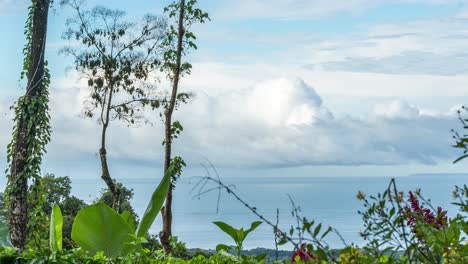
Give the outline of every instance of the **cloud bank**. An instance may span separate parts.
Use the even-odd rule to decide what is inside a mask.
[[[176,113],[175,118],[181,121],[185,129],[182,135],[175,143],[175,154],[182,156],[194,166],[206,157],[218,166],[235,167],[289,167],[309,165],[393,165],[417,163],[422,164],[435,164],[438,160],[453,159],[456,155],[451,147],[452,141],[450,129],[459,126],[453,111],[445,113],[421,109],[402,100],[391,100],[376,104],[366,117],[355,117],[347,115],[337,117],[313,87],[300,78],[276,78],[258,82],[244,89],[233,90],[214,96],[201,92],[196,94],[193,100]],[[85,84],[79,82],[57,81],[51,92],[51,101],[53,133],[47,159],[52,160],[78,159],[95,155],[99,145],[99,127],[96,121],[80,118],[81,106],[87,95]],[[162,148],[163,128],[157,113],[152,112],[153,125],[131,128],[114,124],[109,131],[109,153],[111,157],[159,164],[162,160]],[[1,135],[9,135],[12,123],[0,122]],[[10,137],[1,137],[1,144],[5,146]],[[7,112],[7,104],[2,104],[0,108],[3,113]]]

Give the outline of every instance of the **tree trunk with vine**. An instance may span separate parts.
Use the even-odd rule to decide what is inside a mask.
[[[180,0],[177,43],[176,58],[176,63],[173,72],[173,77],[172,90],[169,105],[165,112],[165,152],[164,171],[164,175],[166,174],[169,168],[171,161],[172,133],[172,115],[175,107],[181,71],[181,62],[183,50],[183,39],[185,31],[184,28],[185,0]],[[174,186],[172,182],[166,197],[165,204],[161,211],[163,223],[163,229],[160,233],[160,240],[165,253],[167,254],[171,253],[172,249],[170,243],[170,239],[172,236],[172,199]]]
[[[43,152],[31,145],[34,139],[42,132],[37,130],[35,121],[37,121],[36,113],[29,108],[33,104],[41,104],[39,98],[47,94],[46,87],[44,84],[45,78],[48,78],[45,67],[45,50],[48,16],[50,0],[37,0],[32,2],[31,21],[29,25],[30,30],[25,34],[30,34],[30,44],[25,53],[25,67],[27,67],[27,87],[25,95],[18,100],[16,110],[16,132],[13,138],[11,149],[11,161],[8,191],[9,225],[10,237],[12,244],[21,250],[24,248],[27,235],[28,211],[27,197],[28,193],[28,179],[32,177],[35,171],[31,171],[30,160],[31,156],[37,155],[34,151]]]

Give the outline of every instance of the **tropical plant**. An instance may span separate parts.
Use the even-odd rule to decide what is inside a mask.
[[[51,173],[47,173],[42,176],[42,184],[44,191],[46,195],[46,200],[43,206],[43,210],[46,214],[50,214],[53,208],[57,203],[62,209],[62,205],[65,200],[71,197],[71,190],[72,188],[71,183],[71,179],[67,176],[58,177]]]
[[[368,255],[372,256],[372,261],[377,262],[384,258],[391,262],[406,263],[465,263],[468,259],[468,246],[467,242],[468,226],[464,216],[460,215],[448,220],[446,212],[440,208],[434,208],[431,203],[422,196],[420,190],[406,194],[397,190],[395,179],[392,179],[386,191],[375,195],[367,196],[361,192],[357,193],[358,199],[363,201],[366,210],[360,212],[364,221],[364,229],[360,235],[369,242],[363,249]],[[461,203],[465,202],[459,195],[464,192],[455,193]]]
[[[63,242],[62,241],[62,234],[63,220],[60,208],[58,205],[54,205],[54,206],[51,213],[50,220],[49,241],[50,249],[52,252],[61,251],[62,249]]]
[[[120,191],[119,203],[120,205],[120,211],[123,212],[128,211],[130,214],[134,222],[138,222],[139,221],[138,216],[135,211],[131,203],[131,201],[133,198],[134,194],[133,189],[129,189],[125,187],[122,183],[117,183],[116,186]],[[101,190],[101,194],[98,198],[94,200],[94,203],[102,202],[111,207],[112,207],[113,201],[112,193],[109,191],[110,190],[106,188]]]
[[[259,221],[252,222],[250,227],[246,230],[243,228],[237,229],[226,223],[219,221],[217,221],[212,223],[217,226],[224,232],[232,238],[236,245],[234,246],[230,246],[223,244],[217,244],[216,249],[219,253],[219,251],[224,250],[228,252],[234,250],[237,257],[241,258],[241,251],[243,248],[243,243],[246,238],[249,234],[251,232],[263,223]]]
[[[145,250],[141,247],[141,243],[145,242],[144,238],[152,225],[163,204],[165,198],[170,186],[170,181],[174,170],[172,165],[153,193],[146,210],[142,217],[138,226],[136,227],[130,212],[126,211],[120,214],[102,202],[86,207],[79,211],[73,224],[72,231],[72,239],[83,249],[93,256],[99,252],[103,252],[104,256],[109,257],[121,256],[137,250]]]

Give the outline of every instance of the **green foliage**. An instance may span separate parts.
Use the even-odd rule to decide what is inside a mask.
[[[49,173],[42,177],[42,182],[45,193],[45,202],[42,207],[45,214],[50,215],[55,204],[57,204],[61,210],[63,222],[62,230],[63,236],[62,238],[63,242],[63,247],[66,249],[71,249],[77,245],[72,241],[71,236],[72,227],[73,221],[78,211],[85,207],[86,203],[82,200],[71,194],[71,179],[67,176],[57,177],[53,174]]]
[[[8,181],[5,191],[5,204],[9,207],[9,197],[24,197],[27,192],[27,182],[32,179],[34,183],[40,182],[40,166],[42,162],[42,158],[46,151],[46,146],[50,141],[51,131],[50,122],[48,90],[50,82],[50,74],[47,67],[47,62],[44,58],[45,54],[40,54],[39,64],[44,63],[42,75],[36,83],[34,76],[28,76],[28,80],[25,95],[20,97],[12,108],[15,115],[11,142],[7,146],[7,157],[8,167],[5,172]],[[39,184],[34,184],[31,188],[30,192],[38,200],[33,200],[27,199],[22,208],[6,208],[11,212],[28,208],[27,203],[29,203],[29,208],[34,208],[29,211],[27,229],[29,232],[29,242],[40,248],[41,244],[42,235],[41,231],[43,226],[47,221],[43,216],[40,208],[43,204],[42,191]],[[26,38],[26,43],[23,49],[24,58],[23,61],[23,67],[20,76],[22,80],[31,69],[33,29],[33,24],[34,14],[37,7],[37,1],[32,1],[28,9],[28,14],[25,27],[24,34]],[[24,241],[17,241],[19,247],[24,247]],[[48,1],[47,4],[52,4],[52,1]],[[33,69],[36,74],[38,69]]]
[[[346,264],[351,264],[372,263],[389,263],[389,257],[385,255],[386,256],[382,256],[377,259],[375,259],[371,256],[367,254],[357,247],[353,246],[348,246],[341,250],[340,249],[339,256],[339,260],[338,258],[339,263]]]
[[[7,145],[7,160],[10,167],[6,170],[8,182],[5,191],[6,202],[10,196],[22,192],[26,192],[19,183],[24,179],[30,180],[31,179],[35,182],[40,182],[40,166],[42,162],[42,157],[46,152],[45,147],[50,140],[51,129],[49,123],[50,118],[48,104],[48,92],[47,90],[50,80],[49,74],[46,68],[44,77],[42,81],[43,88],[38,96],[31,97],[27,96],[20,97],[14,107],[15,115],[12,141]],[[33,203],[28,206],[36,212],[29,215],[32,222],[28,223],[28,229],[33,232],[37,232],[34,218],[39,217],[36,213],[42,213],[41,208],[35,208],[42,205],[42,200],[40,187],[32,185],[30,192],[40,200],[29,200]],[[17,171],[15,177],[12,177],[13,161],[13,157],[18,149],[17,144],[24,144],[26,151],[25,155],[28,157],[21,171]],[[17,142],[21,128],[24,137],[23,142]]]
[[[174,139],[178,138],[178,137],[181,133],[183,131],[183,127],[181,123],[178,121],[174,121],[171,127],[170,134],[170,140],[172,143]],[[163,147],[166,143],[166,142],[165,139],[162,143]]]
[[[86,207],[78,212],[73,224],[72,231],[72,238],[83,249],[93,255],[102,251],[104,256],[109,257],[121,256],[135,250],[146,251],[141,245],[147,241],[144,238],[154,221],[161,208],[170,186],[170,182],[174,166],[171,164],[170,168],[155,190],[144,214],[136,230],[135,229],[135,223],[130,212],[126,211],[121,214],[119,214],[111,208],[102,202]]]
[[[179,156],[175,156],[171,161],[171,168],[170,166],[171,173],[170,171],[171,177],[171,183],[172,188],[175,188],[175,186],[183,171],[183,167],[187,166],[186,165],[185,161],[180,157]]]
[[[42,206],[42,211],[44,212],[45,216],[50,215],[55,204],[57,204],[61,210],[63,221],[63,248],[70,249],[76,246],[71,238],[71,234],[73,221],[78,211],[85,207],[86,203],[82,200],[76,197],[71,195],[71,181],[68,176],[58,177],[51,173],[47,173],[42,178],[42,185],[45,195],[45,200]]]
[[[459,215],[452,219],[447,219],[444,212],[440,208],[436,209],[421,195],[419,189],[414,194],[410,192],[407,198],[403,192],[399,192],[393,179],[386,191],[382,194],[366,197],[361,191],[357,197],[364,202],[365,211],[359,212],[363,216],[365,230],[360,234],[369,242],[362,250],[371,256],[374,263],[382,258],[388,258],[391,263],[466,263],[468,259],[467,223],[464,215]],[[460,197],[463,192],[457,187],[454,195],[463,204],[464,198]]]
[[[28,203],[29,207],[28,218],[29,218],[27,226],[28,230],[27,239],[27,246],[36,250],[45,251],[48,249],[48,232],[49,220],[47,215],[44,211],[43,208],[46,201],[46,194],[43,187],[42,182],[42,178],[39,177],[34,180],[30,188],[28,196]]]
[[[120,197],[119,195],[120,203],[120,210],[121,212],[128,211],[131,215],[135,223],[139,221],[138,216],[135,211],[131,203],[134,194],[132,189],[129,189],[124,186],[120,183],[117,183],[116,186],[120,191]],[[103,202],[104,203],[110,207],[112,207],[112,193],[108,190],[110,189],[102,189],[101,192],[101,196],[93,202],[95,202],[95,203],[99,202]]]
[[[7,210],[5,203],[5,198],[3,193],[1,191],[0,193],[0,218],[2,218],[6,219],[7,217],[7,212],[6,208]]]
[[[29,209],[29,213],[31,220],[29,225],[31,229],[40,230],[40,232],[30,232],[28,236],[28,242],[35,242],[29,245],[35,247],[39,245],[43,250],[47,248],[47,226],[49,223],[49,218],[46,216],[51,214],[54,204],[56,204],[62,209],[63,219],[63,244],[64,248],[69,249],[75,247],[75,243],[72,241],[71,236],[72,225],[74,218],[79,210],[86,206],[83,200],[71,195],[71,181],[68,176],[62,177],[57,177],[53,174],[47,173],[41,179],[40,186],[34,185],[30,188],[36,188],[35,190],[30,192],[28,200],[29,200],[31,205]],[[0,193],[0,218],[6,219],[6,212],[2,193]],[[42,204],[39,208],[38,202]]]
[[[260,225],[263,223],[261,221],[257,221],[252,223],[250,228],[246,230],[243,229],[245,228],[236,229],[228,224],[223,222],[217,221],[219,222],[212,222],[218,227],[232,238],[236,245],[235,247],[229,246],[222,244],[217,245],[216,250],[219,252],[223,250],[227,252],[228,252],[232,249],[234,249],[238,258],[242,258],[241,251],[243,247],[243,243],[246,238],[250,232],[251,232],[255,229]]]
[[[130,227],[133,234],[136,230],[136,225],[133,217],[129,211],[125,211],[120,214],[121,216]]]
[[[58,205],[54,205],[51,215],[50,220],[49,241],[50,248],[52,252],[54,252],[62,250],[62,234],[63,220],[60,208]]]
[[[254,258],[247,257],[242,261],[233,259],[228,256],[217,254],[209,257],[201,255],[194,256],[189,259],[184,259],[171,256],[165,256],[161,253],[141,252],[132,252],[124,256],[112,257],[106,257],[100,252],[93,256],[90,256],[81,249],[77,249],[58,252],[48,255],[41,254],[37,252],[28,250],[22,253],[10,248],[0,248],[0,263],[58,263],[63,264],[67,263],[86,264],[133,264],[137,263],[146,264],[227,264],[242,263],[246,264],[259,262]]]
[[[10,241],[8,228],[5,217],[1,215],[0,216],[0,247],[12,247],[11,241]]]
[[[135,124],[144,118],[142,114],[144,109],[147,105],[152,109],[158,108],[160,104],[154,83],[155,79],[150,75],[160,67],[160,45],[166,25],[165,20],[153,15],[147,15],[137,22],[128,22],[123,20],[125,15],[123,11],[110,9],[100,6],[95,7],[90,10],[86,10],[81,6],[82,2],[75,0],[61,2],[72,7],[76,12],[76,16],[67,20],[68,30],[64,33],[63,38],[70,41],[77,41],[81,44],[79,47],[71,46],[64,48],[61,52],[74,58],[75,69],[87,78],[87,84],[92,90],[84,112],[85,116],[92,117],[96,115],[103,126],[107,126],[108,120],[118,119],[129,125]]]
[[[420,211],[415,211],[410,214],[405,207],[416,203],[415,197],[408,200],[412,202],[405,202],[405,195],[391,188],[396,187],[393,180],[386,192],[368,197],[360,192],[357,197],[364,202],[366,210],[362,213],[366,229],[362,233],[369,242],[365,247],[348,246],[338,251],[323,252],[326,248],[319,245],[320,241],[307,240],[305,235],[310,233],[311,238],[319,238],[325,234],[320,225],[303,219],[300,229],[293,228],[292,233],[301,232],[298,236],[314,245],[306,245],[306,252],[310,252],[315,257],[307,261],[301,261],[298,253],[293,260],[297,263],[335,263],[346,264],[377,263],[416,263],[420,264],[447,263],[468,263],[468,224],[466,220],[466,206],[468,202],[468,187],[457,187],[454,193],[455,204],[460,206],[460,214],[446,222],[441,222],[443,229],[423,217],[414,217],[415,225],[409,224],[408,220]],[[241,255],[242,244],[246,237],[263,222],[255,222],[247,229],[237,229],[223,222],[213,222],[236,242],[236,246],[217,245],[218,254],[212,255],[199,253],[195,254],[188,252],[184,244],[172,238],[171,245],[174,250],[173,255],[166,256],[159,247],[149,249],[143,246],[147,240],[136,235],[130,212],[118,213],[102,203],[82,209],[77,217],[74,228],[74,238],[81,248],[69,250],[55,250],[53,245],[51,251],[40,251],[30,248],[21,253],[10,247],[0,246],[0,263],[159,263],[266,263],[265,254],[252,257]],[[54,244],[54,237],[58,234],[57,217],[59,208],[55,206],[51,216],[50,244]],[[401,231],[397,231],[402,225],[406,227],[408,247],[405,246],[405,241],[400,238],[401,247],[392,242],[391,237],[400,237]],[[432,206],[418,191],[415,196],[417,200],[417,208],[432,208]],[[157,189],[167,191],[170,174],[167,174]],[[84,240],[95,240],[87,243],[91,246],[86,246],[75,237],[78,232]],[[228,252],[235,249],[236,256]],[[157,209],[159,203],[152,203]],[[291,263],[287,260],[278,263]],[[153,195],[153,197],[160,197],[165,195]],[[429,211],[423,210],[427,216]],[[333,260],[330,256],[337,256]],[[154,246],[158,243],[153,241]]]
[[[144,237],[147,233],[152,225],[163,204],[169,189],[171,181],[172,176],[174,172],[175,166],[173,162],[169,168],[165,175],[158,186],[153,193],[151,198],[136,231],[136,235],[139,237]]]
[[[70,178],[66,176],[62,177],[57,177],[53,174],[47,172],[42,178],[42,184],[44,191],[46,195],[46,200],[44,206],[43,204],[43,209],[46,214],[50,214],[54,205],[58,205],[62,208],[64,201],[70,198],[72,186],[71,188],[71,182]]]
[[[73,224],[72,234],[72,238],[80,247],[94,255],[101,250],[105,256],[111,257],[129,253],[124,251],[126,247],[131,241],[130,233],[132,233],[132,229],[124,219],[116,212],[108,206],[103,203],[98,203],[84,208],[78,213]]]
[[[178,27],[174,26],[178,24],[177,21],[180,8],[180,1],[175,1],[164,8],[164,12],[168,15],[169,19],[176,19],[175,23],[171,24],[165,34],[165,37],[161,45],[164,51],[163,62],[161,70],[168,74],[169,79],[173,79],[173,76],[179,66],[178,67],[177,62]],[[193,32],[189,31],[192,25],[199,23],[204,23],[208,20],[210,20],[208,13],[204,12],[200,9],[195,7],[198,2],[195,0],[188,0],[185,6],[185,11],[183,25],[184,30],[182,38],[182,49],[184,54],[188,54],[191,49],[198,49],[195,43],[196,37]],[[180,66],[180,71],[182,75],[186,73],[190,74],[192,66],[189,62],[182,62]]]
[[[74,217],[78,212],[80,210],[86,206],[86,203],[82,200],[74,196],[70,196],[63,200],[63,202],[59,203],[59,205],[62,210],[64,215]]]

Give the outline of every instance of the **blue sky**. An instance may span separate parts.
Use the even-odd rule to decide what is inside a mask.
[[[450,165],[459,153],[451,148],[452,141],[450,129],[460,127],[454,111],[468,101],[468,1],[430,0],[267,0],[199,0],[200,6],[211,14],[212,21],[194,28],[199,49],[189,55],[194,67],[192,75],[183,80],[182,88],[195,93],[194,100],[175,114],[187,128],[175,144],[175,152],[189,162],[188,174],[204,173],[199,164],[207,158],[219,168],[223,175],[234,176],[290,175],[301,176],[388,176],[427,172],[465,172],[468,165]],[[55,5],[49,21],[47,57],[52,71],[51,102],[54,134],[43,170],[74,177],[91,178],[98,175],[99,166],[97,158],[99,127],[95,120],[87,120],[79,117],[87,93],[86,86],[73,71],[66,71],[73,61],[57,53],[67,43],[61,39],[66,18],[72,15],[71,10]],[[27,0],[0,0],[0,32],[8,38],[0,42],[0,143],[4,150],[11,133],[11,115],[8,108],[23,91],[19,76],[22,61],[23,33]],[[149,113],[154,125],[137,128],[128,128],[120,124],[112,125],[110,132],[109,154],[117,177],[128,177],[133,173],[140,177],[152,177],[160,169],[162,160],[162,126],[155,113]],[[131,21],[149,12],[160,14],[167,1],[151,1],[89,0],[87,6],[101,5],[125,10]],[[6,166],[4,158],[0,156],[0,161]]]

